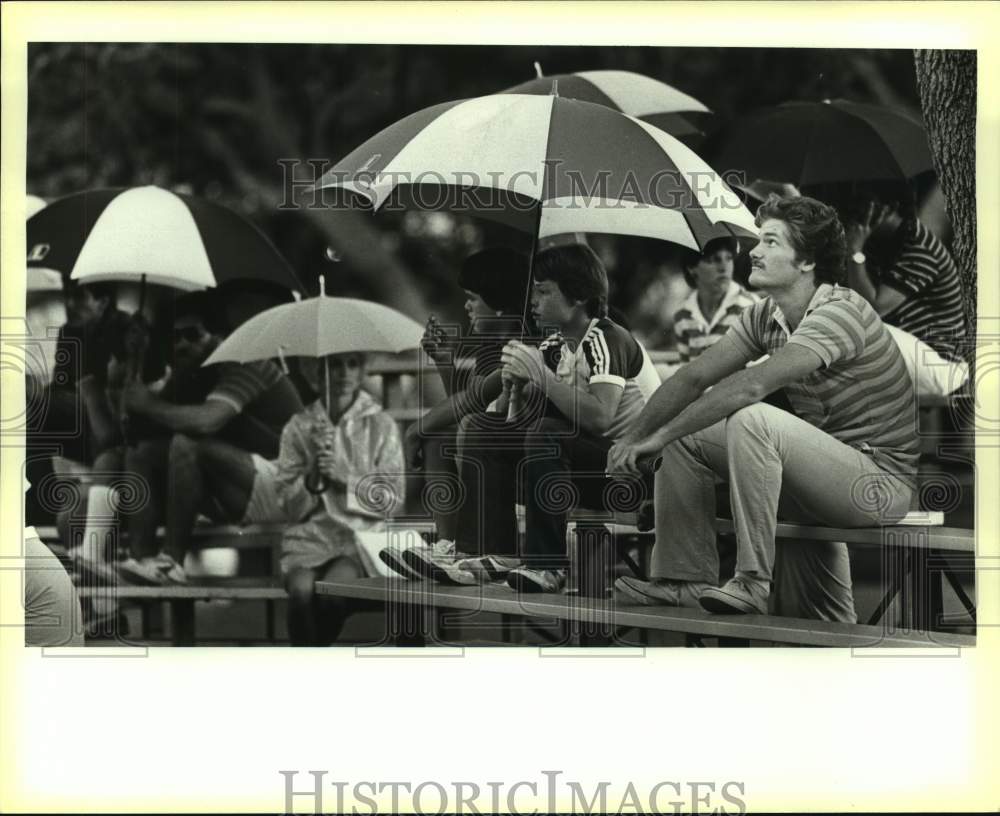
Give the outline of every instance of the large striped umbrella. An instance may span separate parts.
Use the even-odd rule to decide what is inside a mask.
[[[558,96],[602,105],[643,120],[685,141],[702,136],[702,131],[683,113],[701,115],[712,113],[702,102],[665,83],[634,72],[615,70],[598,70],[543,76],[537,62],[538,77],[510,88],[501,93],[550,95],[555,87]]]
[[[27,221],[28,267],[38,266],[54,269],[81,282],[120,281],[142,281],[188,291],[214,287],[227,280],[259,280],[301,292],[303,287],[286,261],[259,228],[228,208],[205,200],[151,186],[124,189],[100,189],[69,195],[48,205]]]
[[[533,232],[535,239],[571,232],[609,233],[663,239],[697,250],[719,235],[757,238],[753,218],[738,197],[704,161],[674,137],[645,122],[600,105],[554,96],[500,94],[439,104],[413,114],[375,135],[330,169],[315,186],[321,190],[337,189],[356,194],[376,211],[388,202],[427,208],[447,206],[456,211],[497,219]]]
[[[759,179],[796,184],[800,187],[839,182],[907,179],[934,167],[923,125],[906,115],[885,106],[857,103],[838,99],[819,102],[788,102],[753,113],[733,125],[731,138],[721,149],[715,163],[725,171],[742,171],[749,182]]]

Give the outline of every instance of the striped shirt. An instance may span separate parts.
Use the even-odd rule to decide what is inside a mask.
[[[796,415],[842,442],[871,456],[881,468],[900,477],[914,488],[919,445],[915,431],[915,391],[900,351],[874,309],[862,296],[848,288],[824,284],[818,287],[799,326],[791,333],[780,309],[770,297],[743,311],[739,322],[727,335],[750,360],[773,354],[787,343],[794,343],[814,351],[824,365],[800,381],[784,387]]]
[[[580,389],[588,389],[591,384],[610,383],[622,387],[624,392],[615,415],[604,436],[615,441],[626,433],[631,422],[639,415],[652,392],[658,387],[659,381],[654,368],[650,377],[651,362],[631,333],[623,327],[607,318],[594,318],[577,348],[573,349],[560,334],[552,334],[538,346],[547,366],[555,373],[557,381],[568,383]]]
[[[903,302],[882,317],[885,322],[907,331],[934,348],[938,353],[951,359],[961,356],[959,346],[965,335],[962,289],[956,265],[944,246],[931,231],[917,220],[913,233],[904,243],[893,265],[887,270],[875,269],[878,281],[897,290],[907,297]]]
[[[237,414],[218,432],[217,437],[245,450],[257,453],[267,458],[275,458],[278,454],[280,438],[285,423],[302,408],[301,399],[290,379],[271,361],[258,361],[244,364],[222,363],[217,366],[217,379],[204,401],[220,401],[230,406]]]
[[[683,363],[689,362],[727,333],[730,328],[739,321],[739,317],[742,311],[759,300],[758,296],[747,291],[735,281],[731,281],[724,297],[711,319],[707,319],[703,314],[698,302],[697,290],[691,293],[682,306],[674,315],[674,332],[677,342],[677,350]]]

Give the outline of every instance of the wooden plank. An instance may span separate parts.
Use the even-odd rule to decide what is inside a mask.
[[[395,420],[403,422],[411,422],[418,419],[427,413],[427,409],[416,407],[405,407],[401,408],[387,408],[385,412]]]
[[[767,616],[718,616],[697,609],[662,607],[624,606],[571,595],[518,596],[514,591],[502,585],[452,587],[427,581],[408,581],[401,579],[370,578],[341,582],[316,582],[317,594],[395,604],[409,604],[486,612],[525,617],[554,619],[676,632],[716,637],[727,637],[792,644],[840,647],[859,646],[925,647],[932,646],[975,646],[975,636],[936,632],[886,632],[882,627]]]
[[[886,544],[914,549],[936,549],[956,552],[971,553],[975,552],[975,530],[929,526],[895,525],[879,528],[864,528],[844,529],[779,522],[776,535],[780,539],[810,539],[826,541],[844,541],[850,544],[874,546],[882,546]],[[734,534],[734,526],[732,520],[716,519],[716,530],[720,533]],[[920,535],[924,530],[928,535]]]
[[[232,541],[217,546],[234,548],[264,546],[270,542],[260,542],[260,539],[280,537],[288,526],[284,523],[263,523],[244,526],[228,525],[196,524],[192,531],[193,542],[196,549],[199,545],[203,546],[206,539],[232,539]],[[39,539],[46,543],[59,541],[58,529],[54,526],[35,526]],[[165,527],[161,526],[156,529],[156,537],[160,540],[165,539]]]
[[[138,586],[119,584],[111,586],[86,586],[77,588],[81,597],[108,597],[123,600],[159,600],[163,601],[182,600],[273,600],[287,598],[287,593],[283,587],[274,582],[244,581],[237,579],[228,579],[226,584],[198,584],[162,586]]]

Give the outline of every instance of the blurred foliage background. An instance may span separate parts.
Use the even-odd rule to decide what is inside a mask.
[[[282,159],[336,161],[368,137],[409,113],[441,101],[490,94],[534,77],[536,60],[547,75],[590,69],[629,69],[662,80],[703,101],[713,112],[701,152],[710,163],[712,146],[740,114],[785,101],[840,97],[887,104],[921,115],[911,50],[738,49],[607,47],[188,44],[42,44],[29,46],[27,191],[48,200],[88,188],[152,184],[217,200],[243,213],[263,228],[313,289],[318,275],[326,275],[328,292],[377,299],[422,320],[433,310],[447,319],[460,320],[462,296],[454,282],[461,259],[486,241],[481,224],[441,213],[380,214],[278,209],[283,197]],[[612,280],[612,300],[650,347],[664,347],[671,313],[686,290],[670,247],[657,242],[599,237],[591,242],[606,261]],[[525,241],[519,234],[489,240]]]

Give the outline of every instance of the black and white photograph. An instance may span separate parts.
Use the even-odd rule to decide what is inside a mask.
[[[999,328],[980,302],[978,225],[996,218],[977,209],[977,99],[984,67],[975,48],[787,45],[533,43],[352,41],[325,27],[298,42],[231,41],[218,29],[187,42],[108,35],[25,43],[23,203],[4,200],[5,235],[23,230],[25,263],[3,269],[4,448],[20,453],[21,517],[5,519],[5,538],[20,535],[22,625],[5,625],[4,636],[45,655],[152,655],[195,646],[198,663],[250,647],[263,664],[294,658],[558,654],[667,660],[723,650],[728,665],[793,648],[796,660],[912,654],[963,659],[983,646],[983,581],[994,581],[977,546],[983,501],[977,431],[996,430],[976,367]],[[720,780],[710,803],[684,787],[685,808],[745,813],[753,797]],[[7,281],[24,276],[23,299],[11,303]],[[447,708],[497,704],[451,695]],[[521,689],[505,706],[536,707]],[[12,376],[23,382],[24,403],[13,403]],[[413,663],[384,664],[399,680]],[[275,773],[275,799],[293,788]],[[621,696],[621,711],[649,703]],[[302,765],[296,787],[313,785]]]
[[[56,340],[28,373],[26,522],[40,557],[58,557],[62,633],[28,623],[27,643],[405,645],[973,645],[975,632],[973,448],[969,364],[974,344],[974,185],[957,172],[947,197],[936,165],[973,160],[974,118],[927,116],[922,106],[975,100],[975,54],[936,51],[211,44],[42,43],[28,48],[27,316],[34,335]]]

